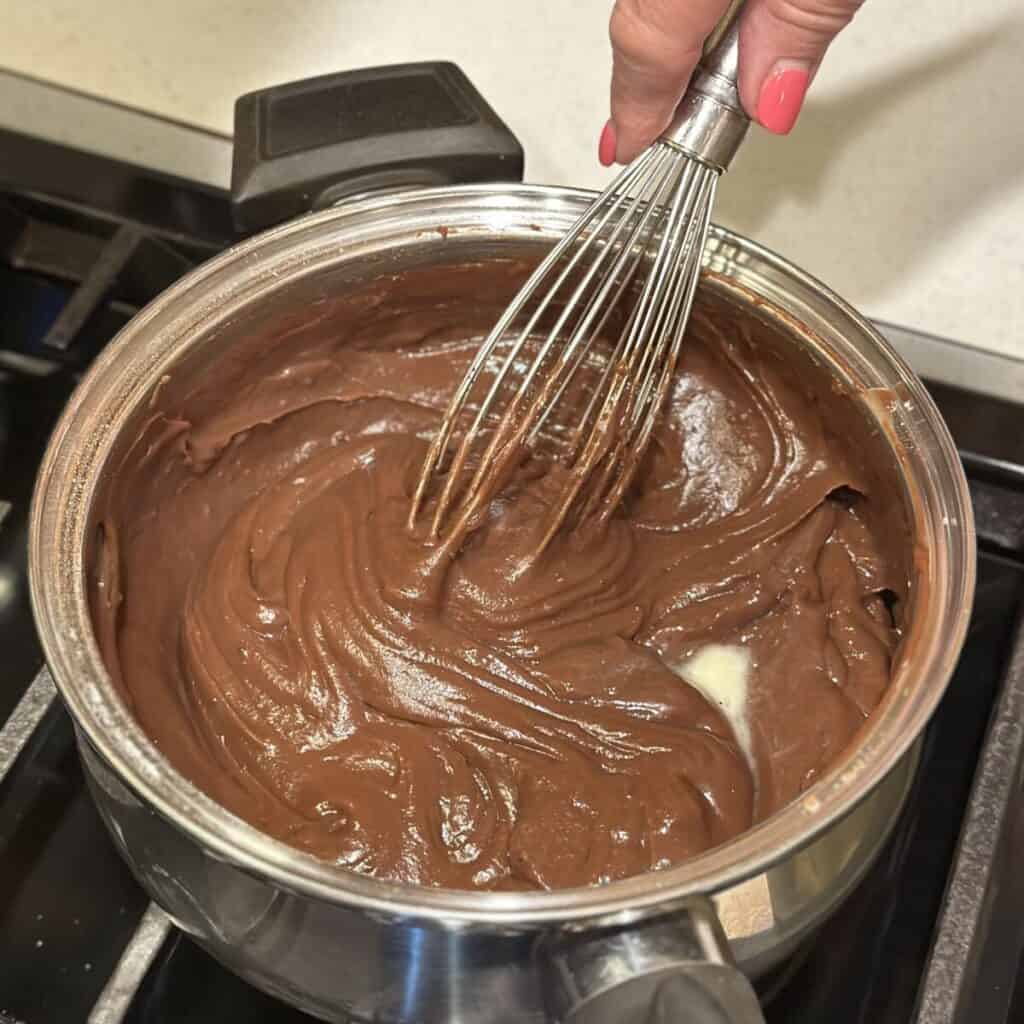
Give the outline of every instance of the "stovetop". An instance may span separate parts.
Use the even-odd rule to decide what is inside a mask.
[[[27,517],[34,477],[50,430],[80,375],[94,356],[138,308],[192,266],[232,241],[225,194],[0,129],[0,595],[0,1024],[219,1022],[228,1019],[284,1024],[308,1019],[233,977],[183,935],[149,901],[118,857],[86,792],[70,723],[45,669],[32,622],[26,580]],[[928,382],[960,447],[974,499],[980,549],[979,581],[969,638],[953,681],[926,735],[921,768],[905,810],[875,867],[847,903],[799,955],[760,986],[769,1024],[997,1022],[1024,1019],[1024,984],[1017,986],[1024,943],[1024,875],[1013,870],[1012,848],[1024,838],[1020,775],[1024,737],[1024,646],[1019,617],[1024,592],[1024,406],[947,382]],[[967,350],[899,328],[884,328],[897,346],[935,366],[954,359],[975,382],[986,377]]]

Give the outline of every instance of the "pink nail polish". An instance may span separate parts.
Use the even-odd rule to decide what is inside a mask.
[[[806,65],[793,62],[778,62],[762,85],[756,109],[756,119],[766,130],[783,136],[791,131],[799,115],[809,83],[810,70]]]
[[[617,144],[615,129],[610,119],[605,125],[600,138],[598,150],[598,155],[600,163],[606,167],[610,166],[614,163]]]

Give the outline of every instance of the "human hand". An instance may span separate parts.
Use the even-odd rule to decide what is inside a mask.
[[[599,157],[603,165],[630,162],[668,126],[702,51],[704,41],[727,10],[730,0],[616,0],[610,24],[613,59],[611,115],[599,142]],[[750,118],[775,134],[787,134],[795,123],[808,87],[831,41],[850,21],[863,0],[748,0],[740,16],[739,93]]]

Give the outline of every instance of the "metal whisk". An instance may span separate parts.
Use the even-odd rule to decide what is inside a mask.
[[[738,41],[736,2],[716,31],[667,132],[619,174],[533,272],[479,349],[449,406],[426,457],[412,503],[408,524],[413,527],[430,494],[437,496],[430,530],[432,537],[462,538],[542,437],[556,440],[556,461],[567,468],[540,545],[542,551],[569,516],[608,518],[626,492],[650,439],[675,368],[694,297],[718,179],[735,154],[749,124],[737,92]],[[616,341],[598,343],[607,324],[622,323]],[[558,422],[560,405],[578,417],[571,423]],[[568,402],[570,388],[583,394],[579,402]],[[459,438],[458,426],[466,419],[470,423]]]

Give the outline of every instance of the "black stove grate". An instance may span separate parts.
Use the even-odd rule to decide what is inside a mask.
[[[28,602],[25,555],[29,504],[35,473],[56,417],[93,356],[140,306],[220,246],[149,224],[10,189],[0,194],[0,648],[0,1021],[45,1024],[160,1024],[173,1021],[259,1020],[271,1024],[309,1020],[233,977],[175,929],[148,901],[119,859],[88,796],[74,747],[73,729],[43,665]],[[1024,649],[1017,631],[1024,586],[1024,408],[937,384],[932,389],[954,431],[970,476],[982,553],[970,638],[948,694],[927,733],[923,763],[905,812],[878,863],[860,888],[775,986],[765,1011],[770,1023],[1007,1022],[1024,1012],[1024,991],[1014,992],[1024,933],[1024,882],[1015,882],[1007,849],[1024,835],[1020,782]],[[220,223],[227,223],[226,197],[202,197]]]

